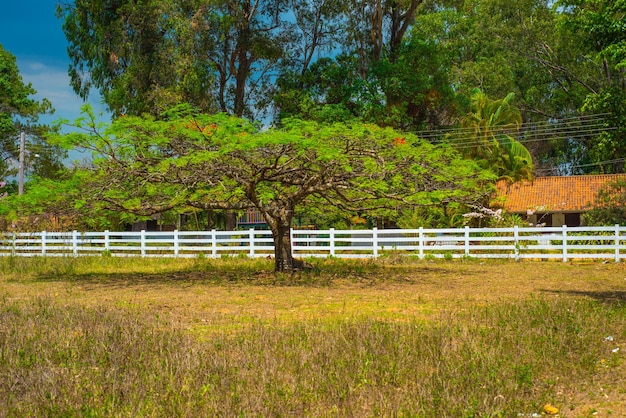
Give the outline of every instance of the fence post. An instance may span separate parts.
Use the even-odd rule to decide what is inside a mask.
[[[469,230],[469,226],[466,225],[464,229],[464,252],[465,256],[469,256],[470,254],[470,240],[469,242],[470,235]]]
[[[513,234],[514,232],[514,257],[516,261],[519,261],[520,257],[519,236],[519,227],[515,224]]]
[[[615,228],[615,262],[619,262],[620,260],[620,225],[616,223]]]
[[[177,229],[173,231],[173,235],[174,255],[176,258],[179,256],[179,238],[178,231]]]
[[[562,244],[563,262],[567,262],[568,261],[567,252],[567,242],[568,244],[567,235],[567,225],[562,225]]]
[[[217,257],[217,246],[216,231],[217,230],[213,229],[211,231],[211,241],[212,253],[212,257],[215,258]]]
[[[249,256],[250,258],[254,258],[255,253],[254,248],[254,241],[255,237],[254,228],[250,228],[249,231]],[[291,229],[290,232],[291,234]]]
[[[372,230],[372,236],[373,256],[375,260],[378,256],[378,232],[377,227],[374,227]]]
[[[110,232],[109,230],[105,230],[104,233],[104,241],[105,251],[109,252],[110,250]]]
[[[46,254],[46,232],[45,230],[41,232],[41,250],[42,256],[45,256]]]
[[[17,236],[15,232],[13,232],[12,237],[13,237],[12,242],[11,249],[12,247],[12,255],[14,258],[17,254]]]
[[[335,232],[334,228],[330,228],[329,239],[330,250],[330,254],[331,256],[335,256]]]
[[[424,242],[423,227],[419,227],[418,240],[418,246],[419,258],[422,259],[424,258]]]
[[[140,233],[141,257],[145,257],[146,253],[146,231],[142,229]]]
[[[74,256],[78,256],[78,233],[75,229],[72,233],[72,246],[73,254]]]

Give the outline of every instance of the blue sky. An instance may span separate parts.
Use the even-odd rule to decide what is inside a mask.
[[[67,72],[69,64],[66,49],[67,43],[61,28],[62,21],[55,16],[56,0],[22,0],[6,2],[3,6],[0,15],[0,44],[15,56],[24,83],[31,83],[37,92],[36,99],[48,98],[55,109],[54,115],[42,117],[41,122],[49,123],[60,118],[72,120],[79,116],[82,99],[77,96],[70,87]],[[104,112],[105,108],[97,94],[93,94],[89,101],[97,112]]]

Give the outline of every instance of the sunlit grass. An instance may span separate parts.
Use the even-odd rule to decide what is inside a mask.
[[[313,270],[295,275],[274,275],[271,260],[211,259],[122,259],[101,257],[80,259],[0,259],[0,416],[416,416],[420,417],[527,416],[541,412],[546,402],[558,406],[561,416],[584,416],[619,394],[626,381],[623,358],[626,338],[625,271],[623,265],[587,263],[583,264],[397,260],[392,262],[312,260]],[[618,417],[624,410],[614,403],[604,408]]]
[[[364,318],[348,320],[254,323],[243,332],[214,332],[211,339],[200,339],[171,323],[166,316],[119,307],[91,307],[63,306],[45,299],[17,303],[4,299],[0,304],[1,319],[0,396],[3,411],[10,416],[238,416],[399,416],[514,416],[519,412],[539,411],[545,402],[559,403],[558,391],[576,389],[609,363],[615,368],[623,363],[606,340],[607,333],[622,341],[626,336],[626,310],[590,301],[557,301],[532,300],[474,308],[460,317],[448,312],[432,322],[387,322]]]

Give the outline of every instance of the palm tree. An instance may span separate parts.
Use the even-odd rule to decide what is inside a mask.
[[[466,157],[477,160],[481,165],[494,171],[502,178],[510,182],[514,182],[524,179],[532,180],[533,172],[533,166],[532,157],[524,145],[514,137],[519,134],[522,123],[521,112],[511,103],[514,99],[514,93],[509,93],[504,99],[492,100],[479,89],[475,89],[471,95],[470,112],[461,118],[461,128],[456,134],[456,141],[453,137],[454,144],[461,148]]]

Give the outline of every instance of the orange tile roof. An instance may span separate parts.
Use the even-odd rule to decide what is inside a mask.
[[[599,189],[608,182],[620,179],[626,180],[626,174],[606,175],[560,176],[548,177],[537,177],[532,182],[527,181],[519,182],[508,185],[505,181],[499,181],[496,186],[496,199],[492,202],[493,206],[501,207],[511,213],[525,213],[529,210],[541,212],[583,212],[590,209],[595,201]]]

